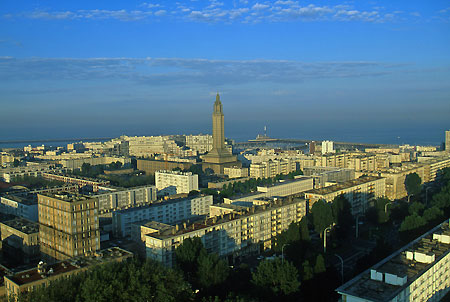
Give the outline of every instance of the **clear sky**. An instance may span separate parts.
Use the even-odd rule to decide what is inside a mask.
[[[15,139],[142,135],[211,133],[211,114],[216,92],[220,92],[225,114],[226,136],[240,140],[251,138],[262,132],[266,124],[269,136],[382,142],[409,142],[417,136],[421,142],[438,143],[443,140],[443,131],[450,128],[450,2],[437,0],[383,1],[204,1],[200,0],[164,1],[36,1],[0,0],[0,140]]]

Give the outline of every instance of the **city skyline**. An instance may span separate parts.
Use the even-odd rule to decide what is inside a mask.
[[[386,1],[378,1],[367,4],[336,1],[238,1],[221,3],[217,1],[147,2],[116,3],[102,2],[53,3],[46,1],[19,4],[5,0],[0,6],[0,69],[2,104],[0,115],[3,124],[0,139],[18,139],[136,135],[158,135],[182,133],[210,133],[210,102],[219,90],[225,105],[227,137],[242,140],[254,137],[268,125],[268,135],[276,137],[298,137],[310,139],[358,140],[377,143],[409,143],[414,136],[425,137],[423,143],[438,144],[443,141],[442,132],[448,129],[450,78],[449,6],[444,0],[427,3],[416,1],[408,2],[408,7]]]

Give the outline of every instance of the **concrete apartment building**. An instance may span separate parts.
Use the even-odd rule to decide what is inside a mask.
[[[312,177],[301,176],[297,176],[292,180],[281,180],[271,185],[265,186],[258,186],[257,191],[250,194],[243,195],[230,198],[225,198],[224,203],[232,204],[238,202],[253,202],[258,199],[274,197],[284,197],[297,195],[309,190],[313,189],[314,185],[314,181]]]
[[[442,157],[438,158],[432,157],[418,157],[418,162],[424,166],[424,178],[423,182],[431,182],[436,180],[440,175],[442,169],[450,167],[450,157],[446,156],[448,157]]]
[[[224,170],[224,174],[228,176],[230,179],[235,178],[244,178],[249,176],[249,170],[248,168],[236,167],[225,167]]]
[[[156,187],[153,185],[148,185],[144,186],[130,188],[108,188],[108,191],[101,190],[91,196],[98,199],[98,208],[100,213],[104,213],[127,208],[130,207],[134,207],[151,203],[157,199],[156,194]]]
[[[165,195],[171,195],[175,194],[188,193],[194,190],[198,190],[198,175],[191,172],[170,171],[166,171],[162,170],[155,173],[155,179],[156,189],[158,190],[158,194]]]
[[[164,170],[172,170],[176,168],[178,168],[182,170],[186,170],[190,168],[193,164],[194,163],[188,162],[183,162],[164,160],[141,159],[137,159],[137,169],[141,171],[143,171],[148,175],[154,175],[157,171]]]
[[[213,139],[212,135],[203,135],[199,134],[201,135],[188,135],[185,137],[186,141],[186,147],[200,154],[203,154],[212,150],[213,146]]]
[[[276,175],[283,174],[285,175],[289,173],[297,170],[297,163],[290,159],[282,159],[278,160],[269,160],[264,162],[254,163],[251,164],[249,169],[251,178],[262,178],[275,177]]]
[[[21,260],[27,263],[38,258],[39,256],[39,224],[35,222],[21,218],[16,218],[16,219],[0,222],[0,227],[3,253],[7,255],[8,258],[16,258],[17,260]]]
[[[81,169],[82,165],[86,163],[92,165],[107,165],[116,162],[121,162],[123,166],[124,165],[132,163],[130,158],[118,157],[104,156],[100,156],[102,157],[93,157],[85,158],[73,159],[69,159],[61,160],[60,162],[62,166],[70,170]]]
[[[333,145],[333,141],[328,141],[322,141],[321,146],[321,150],[322,154],[335,153],[334,147]]]
[[[425,178],[425,169],[423,165],[415,164],[404,164],[400,167],[391,168],[387,169],[373,172],[364,172],[369,175],[382,177],[386,179],[386,197],[392,200],[399,199],[407,197],[407,193],[405,185],[405,179],[407,175],[413,173],[417,173],[423,182]]]
[[[355,173],[354,169],[341,168],[327,167],[305,167],[303,171],[305,176],[310,176],[314,178],[314,188],[322,188],[328,186],[329,183],[342,182],[351,180],[355,178]]]
[[[145,238],[145,242],[147,257],[157,260],[167,266],[172,266],[174,262],[174,249],[187,238],[200,237],[208,252],[216,253],[222,257],[228,256],[231,260],[240,255],[248,253],[258,253],[263,249],[271,247],[271,239],[289,226],[293,222],[299,222],[306,213],[306,202],[302,199],[286,200],[288,199],[267,205],[255,206],[244,209],[240,208],[229,214],[213,217],[187,225],[179,226],[159,225],[143,230],[142,238]]]
[[[427,302],[439,301],[450,291],[450,230],[448,222],[444,222],[409,244],[381,261],[335,290],[342,296],[342,301],[353,302],[388,302],[392,301],[401,302]]]
[[[350,152],[348,153],[330,154],[319,156],[315,158],[315,166],[328,167],[348,168],[356,170],[371,171],[376,170],[377,163],[376,162],[376,156],[371,154],[367,154],[358,152]]]
[[[84,186],[92,186],[93,191],[96,192],[99,190],[99,187],[106,186],[110,184],[110,182],[106,180],[95,179],[84,177],[75,176],[71,176],[63,174],[47,173],[42,173],[42,177],[46,179],[53,180],[61,181],[66,183],[77,184],[80,188]]]
[[[33,221],[38,221],[38,205],[37,198],[36,194],[32,194],[26,192],[21,194],[20,193],[14,194],[5,194],[0,197],[0,212],[4,214],[8,214],[27,219]]]
[[[351,205],[351,209],[353,216],[363,214],[369,208],[370,203],[373,199],[385,196],[385,179],[381,177],[368,176],[364,176],[359,178],[323,188],[310,190],[304,193],[305,199],[309,201],[309,206],[312,207],[314,203],[321,199],[330,202],[340,195],[344,195]]]
[[[213,204],[213,195],[208,195],[204,196],[200,195],[185,198],[181,198],[165,201],[153,203],[149,205],[125,209],[113,212],[112,216],[113,234],[117,237],[129,237],[132,233],[132,224],[137,222],[146,221],[155,221],[167,224],[179,223],[184,220],[196,218],[209,214],[209,206]]]
[[[450,152],[450,130],[446,130],[448,131],[445,131],[445,150],[446,152]]]
[[[42,176],[43,173],[49,172],[53,172],[60,173],[64,169],[57,168],[52,164],[38,164],[40,165],[35,165],[23,167],[6,168],[0,169],[0,175],[3,181],[7,182],[7,183],[11,182],[14,178],[19,177],[30,176],[35,177]]]
[[[116,262],[120,262],[132,257],[134,257],[132,253],[117,247],[112,247],[98,252],[91,256],[81,257],[74,259],[61,261],[56,263],[47,265],[46,263],[40,262],[37,267],[10,275],[4,276],[6,292],[8,299],[17,301],[17,297],[21,293],[32,291],[38,288],[47,286],[52,282],[65,278],[67,278],[72,275],[81,273],[95,266],[115,261]]]
[[[78,256],[91,254],[100,249],[100,237],[98,213],[98,198],[90,198],[82,195],[69,193],[62,194],[38,194],[38,205],[40,230],[39,235],[41,253],[49,260],[63,260]]]

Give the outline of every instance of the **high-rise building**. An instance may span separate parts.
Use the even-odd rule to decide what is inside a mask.
[[[212,116],[213,130],[213,146],[212,150],[207,153],[203,158],[203,169],[209,168],[213,169],[215,173],[223,173],[224,167],[229,167],[236,166],[241,167],[242,165],[237,159],[237,157],[232,155],[231,150],[225,146],[224,124],[224,120],[223,107],[220,98],[219,94],[217,94],[213,112]]]
[[[322,154],[332,153],[336,152],[334,150],[333,144],[333,141],[322,141]]]
[[[448,131],[445,131],[445,151],[450,152],[450,130],[446,130]]]
[[[158,194],[167,195],[171,195],[184,193],[188,193],[194,190],[199,190],[198,181],[198,175],[191,172],[167,171],[159,171],[155,173],[155,179],[156,189],[158,190]]]
[[[314,154],[316,149],[316,143],[315,141],[311,141],[309,145],[309,154]]]
[[[83,195],[68,193],[61,193],[59,194],[38,194],[39,230],[39,237],[41,254],[48,260],[64,260],[78,256],[91,254],[100,249],[100,238],[98,212],[98,202],[97,198],[89,198]]]

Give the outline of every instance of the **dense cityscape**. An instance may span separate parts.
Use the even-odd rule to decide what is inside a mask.
[[[450,302],[450,5],[448,0],[370,1],[326,0],[182,0],[102,1],[0,0],[0,302],[292,302]]]
[[[438,301],[449,291],[450,228],[448,219],[450,211],[450,130],[445,132],[445,142],[440,146],[386,145],[270,138],[265,132],[246,142],[235,142],[225,138],[225,120],[221,98],[217,93],[212,112],[212,134],[133,137],[124,136],[101,142],[75,142],[62,147],[28,145],[22,148],[3,148],[1,155],[1,192],[0,203],[2,296],[8,301],[266,301],[274,300],[295,301]]]

